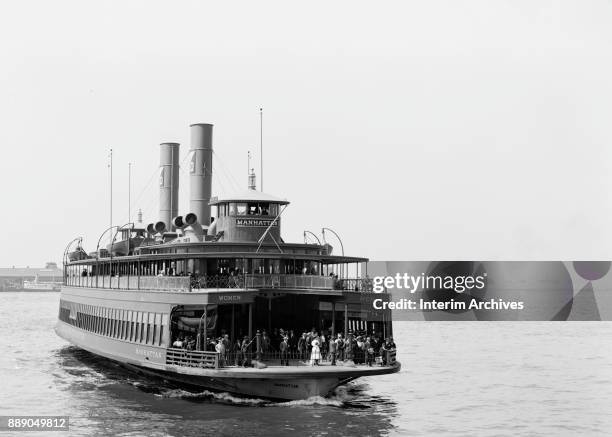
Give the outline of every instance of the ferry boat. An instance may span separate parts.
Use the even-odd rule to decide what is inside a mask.
[[[59,291],[62,285],[62,282],[47,282],[39,281],[38,274],[33,281],[25,280],[23,282],[23,291]]]
[[[387,310],[374,310],[371,301],[382,296],[372,292],[371,282],[367,276],[367,258],[333,254],[332,246],[316,237],[317,242],[286,243],[281,236],[282,213],[289,204],[287,200],[256,190],[254,173],[250,173],[248,188],[237,194],[212,196],[212,124],[190,125],[191,145],[189,153],[190,211],[184,215],[178,215],[179,181],[179,143],[162,143],[159,179],[160,200],[158,221],[144,226],[141,221],[107,229],[110,244],[105,248],[98,247],[86,257],[64,257],[65,266],[56,333],[73,344],[94,354],[116,361],[129,368],[193,386],[245,396],[285,400],[305,399],[314,396],[327,396],[338,386],[359,377],[387,374],[400,371],[392,341],[384,343],[392,334],[391,313]],[[335,355],[328,352],[329,339],[338,339],[340,349]],[[311,347],[322,352],[320,361],[310,362]]]

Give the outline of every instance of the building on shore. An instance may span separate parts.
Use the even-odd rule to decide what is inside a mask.
[[[47,286],[43,289],[49,288],[49,284],[58,284],[62,282],[63,276],[63,270],[57,266],[56,262],[47,262],[44,268],[36,267],[18,267],[0,268],[0,291],[22,291],[27,288],[23,286],[30,284],[30,288],[35,286],[32,284],[43,284]]]

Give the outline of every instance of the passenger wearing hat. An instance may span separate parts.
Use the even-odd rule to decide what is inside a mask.
[[[244,336],[241,347],[242,361],[242,366],[245,367],[250,366],[251,362],[251,355],[249,349],[250,346],[252,342],[251,340],[250,342],[248,336]]]
[[[281,366],[283,365],[287,366],[289,365],[288,358],[288,348],[289,350],[288,338],[287,336],[283,336],[279,346]]]
[[[306,360],[306,339],[307,335],[305,331],[297,342],[297,347],[298,355],[300,360]]]
[[[345,343],[343,338],[342,333],[338,333],[336,342],[338,351],[337,352],[338,360],[340,361],[344,361],[345,359],[344,353],[345,347]]]
[[[216,351],[218,355],[219,365],[220,367],[224,367],[225,363],[225,359],[226,351],[224,343],[222,337],[219,337],[215,346],[215,351]]]
[[[351,332],[350,331],[345,342],[345,350],[344,352],[346,361],[353,361],[354,359],[354,350],[355,346],[354,342],[353,333]]]
[[[329,346],[329,356],[331,361],[331,365],[334,366],[336,365],[337,343],[336,339],[330,337]]]
[[[223,334],[222,339],[223,345],[225,349],[225,361],[229,363],[230,358],[231,342],[228,334]]]
[[[234,362],[236,367],[237,366],[242,365],[242,363],[241,342],[239,338],[237,338],[233,347],[233,352],[235,353],[235,357]]]
[[[315,365],[317,366],[319,365],[319,361],[321,358],[320,348],[320,344],[317,336],[312,342],[311,359],[310,357],[311,363],[311,365]]]

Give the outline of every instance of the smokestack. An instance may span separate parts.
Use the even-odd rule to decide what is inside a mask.
[[[190,212],[194,213],[202,225],[208,226],[210,223],[210,207],[209,203],[211,196],[212,172],[212,155],[213,151],[212,140],[212,133],[213,125],[200,123],[190,125],[191,133],[190,164]]]
[[[162,143],[160,146],[160,184],[159,211],[159,220],[165,224],[165,230],[172,231],[174,230],[172,219],[178,215],[178,208],[179,200],[178,196],[179,184],[179,149],[180,145],[177,143]]]

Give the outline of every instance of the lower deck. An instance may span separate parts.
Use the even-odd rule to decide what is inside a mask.
[[[85,330],[59,320],[56,327],[57,334],[71,343],[94,354],[113,360],[143,372],[159,375],[169,380],[195,386],[242,395],[278,399],[303,399],[315,396],[326,396],[337,386],[360,377],[394,373],[400,371],[400,364],[395,361],[395,355],[385,363],[375,363],[371,366],[365,364],[356,364],[352,361],[337,361],[334,366],[328,358],[321,360],[320,365],[312,366],[306,361],[296,360],[288,365],[282,365],[275,360],[252,362],[253,366],[245,367],[224,362],[224,358],[220,353],[193,351],[157,346],[135,346],[126,341],[109,338]],[[211,358],[214,365],[210,366]]]
[[[392,328],[389,311],[373,311],[371,305],[358,293],[341,292],[333,294],[268,290],[228,290],[218,289],[187,293],[133,291],[97,288],[63,287],[58,318],[68,324],[92,333],[129,343],[144,346],[172,347],[178,340],[184,349],[202,351],[214,351],[219,339],[223,339],[226,350],[236,350],[245,339],[255,340],[258,332],[261,336],[260,350],[268,355],[280,352],[280,343],[283,336],[287,336],[290,352],[297,353],[299,340],[306,333],[316,333],[322,341],[322,349],[326,347],[325,341],[341,335],[345,340],[350,333],[356,337],[360,335],[381,341],[392,335]]]

